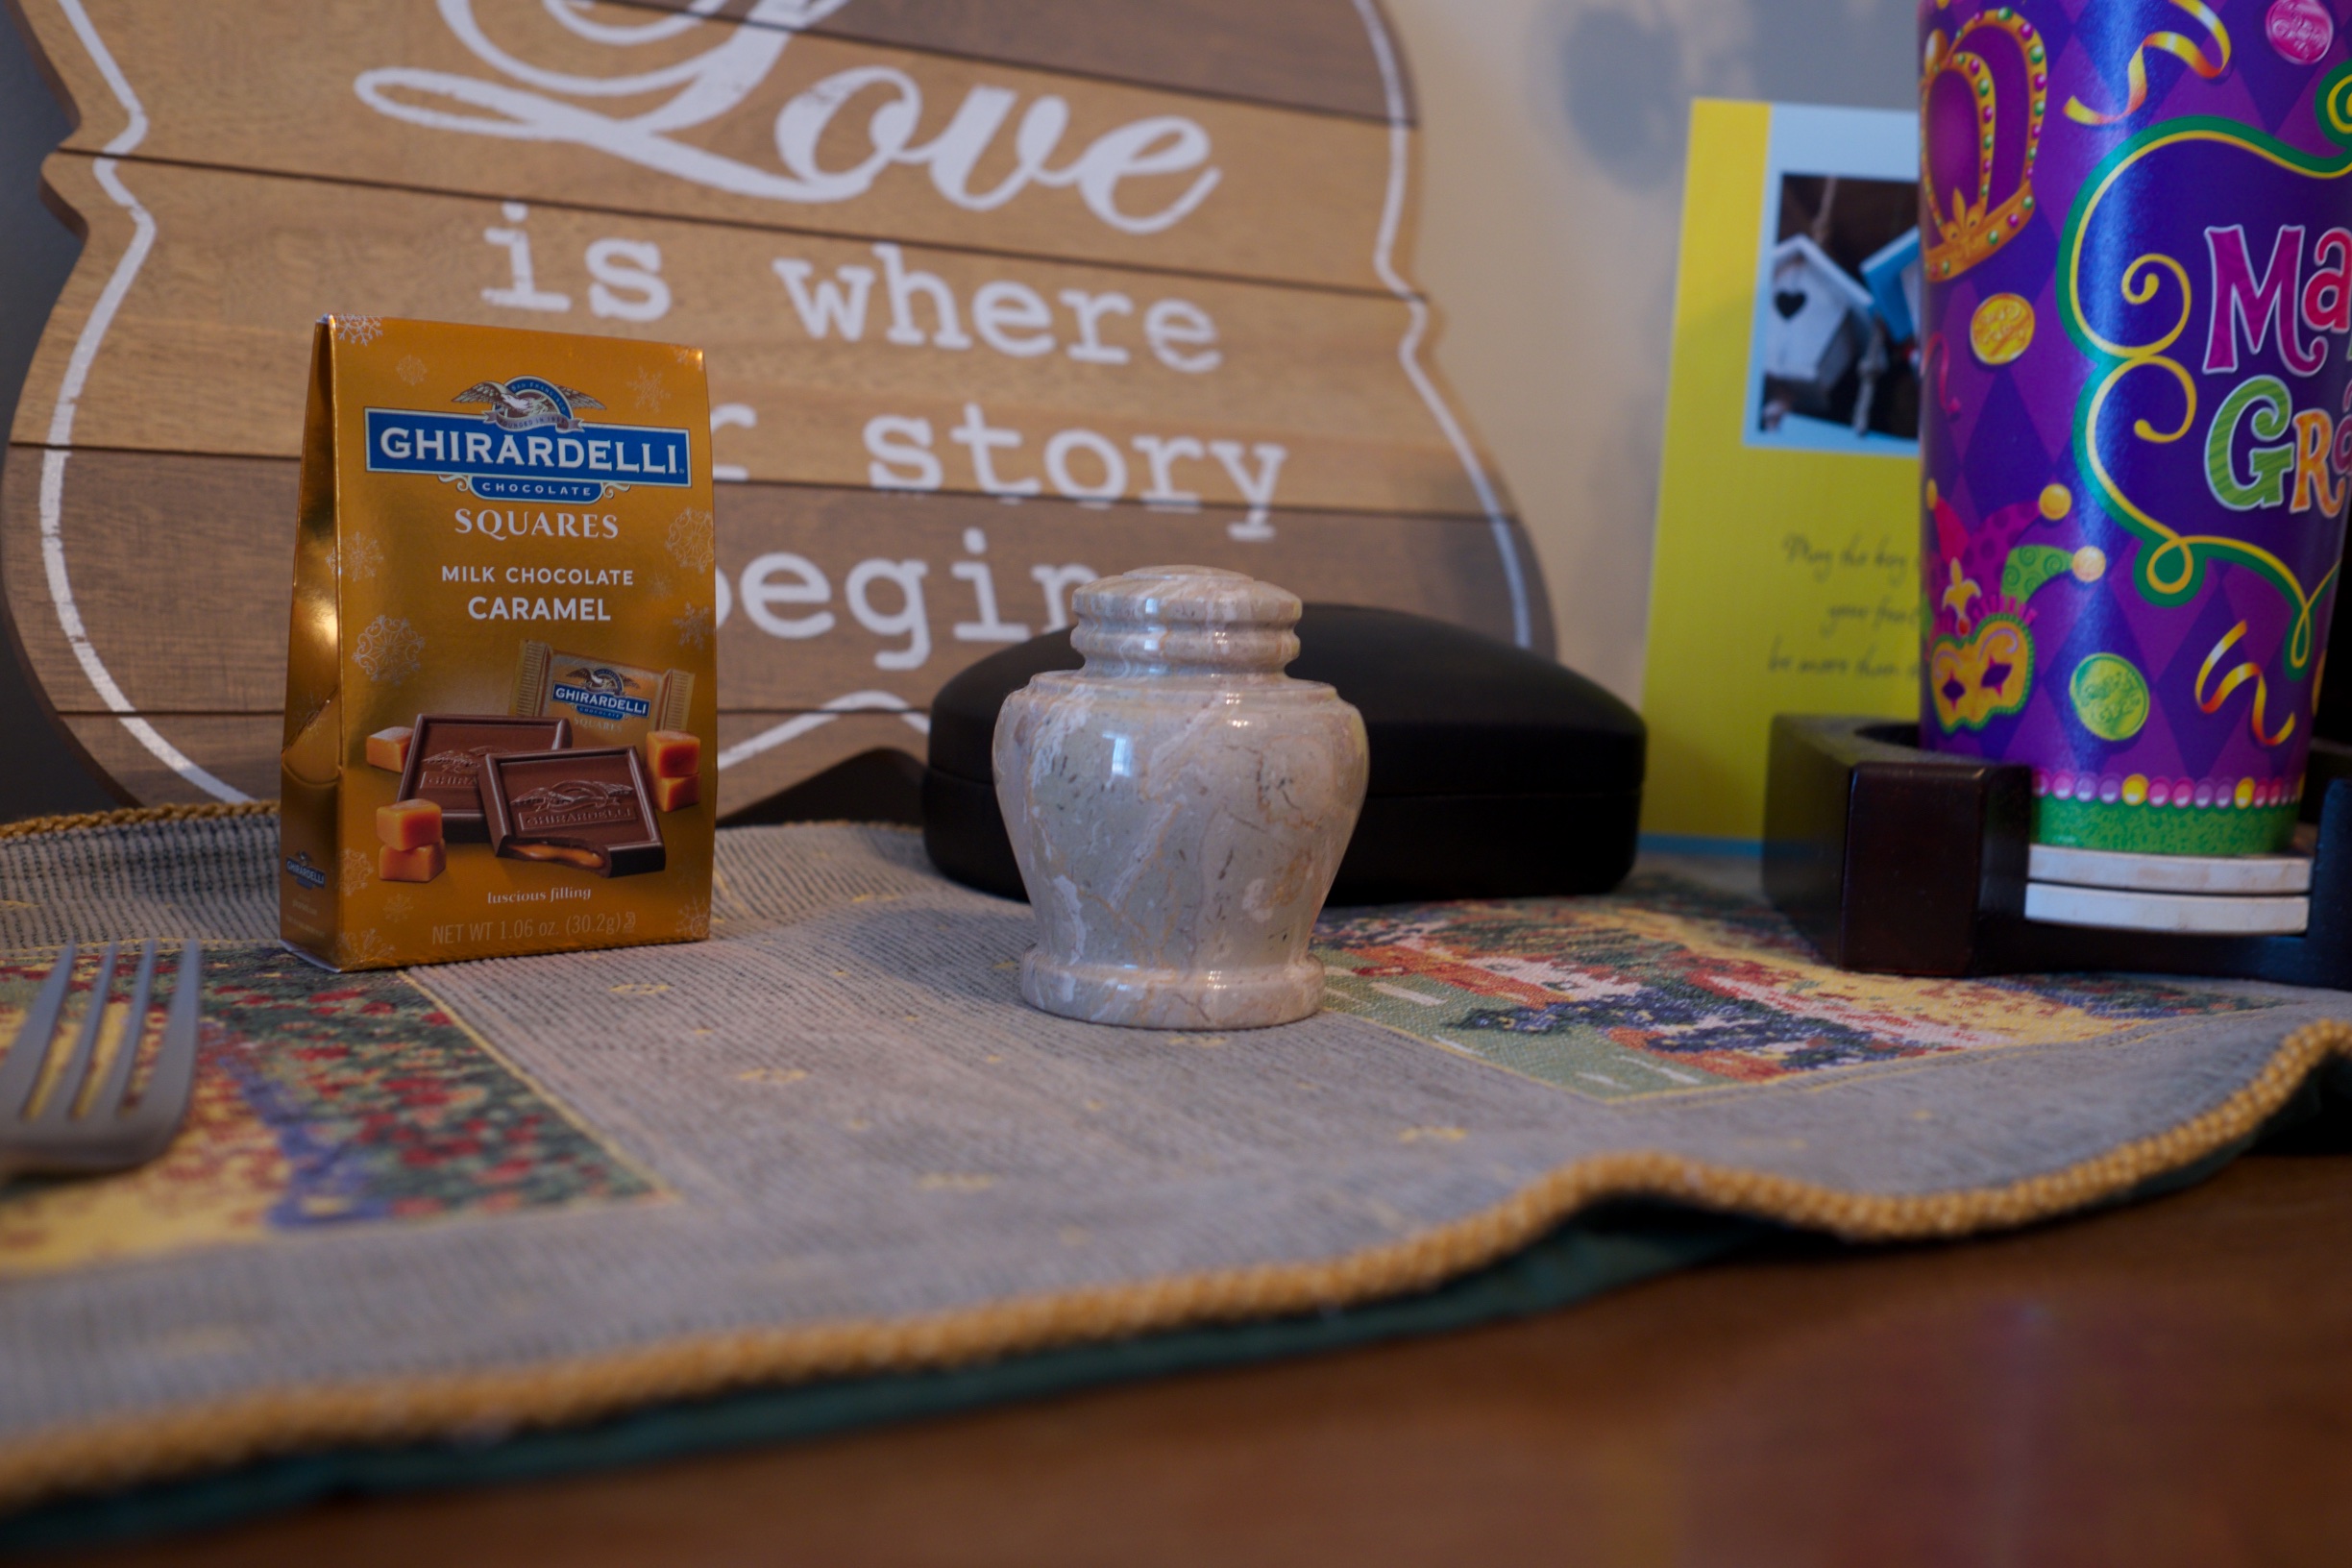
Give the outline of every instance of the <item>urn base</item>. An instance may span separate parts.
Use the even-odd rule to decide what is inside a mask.
[[[1319,1008],[1326,975],[1320,962],[1311,958],[1270,968],[1199,971],[1079,963],[1063,964],[1033,948],[1021,962],[1021,991],[1028,1003],[1047,1013],[1090,1022],[1131,1027],[1180,1030],[1244,1029],[1279,1025],[1311,1017]]]

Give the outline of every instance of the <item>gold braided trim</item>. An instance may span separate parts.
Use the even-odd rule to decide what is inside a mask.
[[[1556,1169],[1494,1207],[1414,1237],[1326,1262],[1263,1265],[1003,1301],[919,1317],[731,1332],[517,1368],[261,1390],[193,1407],[61,1428],[0,1448],[0,1512],[60,1494],[99,1492],[318,1447],[398,1444],[579,1424],[653,1404],[821,1379],[929,1370],[1143,1334],[1338,1308],[1432,1287],[1525,1248],[1579,1209],[1610,1197],[1651,1196],[1874,1240],[1940,1238],[2041,1220],[2111,1198],[2251,1135],[2330,1057],[2352,1056],[2352,1024],[2321,1019],[2292,1032],[2255,1077],[2211,1111],[2068,1168],[1999,1186],[1916,1196],[1847,1193],[1807,1182],[1649,1152],[1595,1157]]]
[[[72,830],[135,825],[152,822],[276,814],[279,808],[276,801],[250,801],[234,803],[171,804],[86,813],[42,816],[0,824],[0,841]]]

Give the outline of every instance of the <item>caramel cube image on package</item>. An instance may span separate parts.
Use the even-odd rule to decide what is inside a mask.
[[[698,349],[621,337],[359,316],[329,316],[314,326],[297,506],[279,796],[278,930],[288,946],[341,971],[708,939],[719,800],[717,676],[719,523],[713,506],[708,382]]]
[[[378,836],[385,847],[401,851],[410,851],[444,843],[442,807],[436,802],[424,799],[405,799],[377,809],[376,820]]]
[[[397,848],[387,845],[380,847],[378,855],[378,872],[382,881],[425,883],[438,878],[446,869],[446,850],[440,843],[435,842],[411,849]]]
[[[394,726],[378,731],[368,737],[365,753],[368,764],[373,767],[396,773],[404,772],[413,729],[406,726]]]
[[[700,768],[701,744],[698,737],[691,733],[673,730],[654,730],[647,735],[644,744],[645,760],[648,771],[656,778],[684,778],[698,775]]]

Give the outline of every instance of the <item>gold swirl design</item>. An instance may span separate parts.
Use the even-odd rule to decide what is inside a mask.
[[[2123,345],[2104,339],[2085,321],[2081,329],[2100,350],[2119,361],[2101,380],[2094,393],[2086,423],[2090,435],[2087,456],[2095,478],[2109,496],[2165,541],[2149,555],[2146,570],[2150,584],[2166,595],[2183,591],[2194,576],[2195,558],[2181,535],[2142,509],[2126,496],[2107,467],[2095,437],[2106,403],[2119,383],[2136,371],[2152,368],[2166,372],[2182,390],[2185,410],[2177,429],[2159,432],[2144,417],[2134,421],[2133,429],[2143,440],[2163,444],[2181,439],[2193,426],[2198,402],[2194,379],[2184,366],[2166,352],[2180,339],[2192,316],[2193,288],[2185,269],[2174,257],[2150,253],[2134,259],[2122,272],[2118,288],[2128,305],[2144,306],[2154,300],[2163,283],[2159,272],[2169,274],[2179,288],[2180,309],[2170,329],[2155,340],[2142,345]],[[2182,554],[2176,576],[2159,576],[2159,560],[2177,551]]]
[[[2107,114],[2091,109],[2076,97],[2070,97],[2063,111],[2072,120],[2088,126],[2109,126],[2134,115],[2146,102],[2148,87],[2145,55],[2153,49],[2183,61],[2198,77],[2211,82],[2227,71],[2233,54],[2228,33],[2216,13],[2198,0],[2169,0],[2174,7],[2198,22],[2218,53],[2217,61],[2207,58],[2199,42],[2174,31],[2149,33],[2134,48],[2127,63],[2127,99],[2121,110]]]
[[[2152,343],[2134,346],[2119,345],[2101,336],[2078,309],[2082,333],[2107,355],[2129,360],[2148,360],[2162,355],[2179,340],[2188,324],[2192,311],[2193,288],[2185,268],[2172,257],[2151,252],[2137,258],[2126,267],[2118,287],[2125,302],[2138,306],[2152,301],[2161,282],[2144,270],[2156,266],[2169,272],[2181,289],[2180,314],[2168,331]]]
[[[2266,682],[2259,666],[2249,661],[2240,663],[2227,672],[2209,698],[2204,688],[2217,666],[2248,630],[2248,623],[2242,620],[2217,643],[2201,665],[2192,692],[2201,711],[2209,715],[2217,711],[2235,690],[2250,679],[2256,691],[2250,713],[2250,728],[2255,741],[2266,747],[2275,747],[2287,740],[2296,727],[2297,715],[2290,713],[2275,734],[2264,734],[2264,719],[2266,703]]]

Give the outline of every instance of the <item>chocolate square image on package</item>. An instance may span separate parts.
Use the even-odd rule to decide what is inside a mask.
[[[666,864],[665,846],[645,767],[636,748],[601,747],[487,757],[480,777],[491,847],[500,856],[571,868],[608,878],[661,871]]]
[[[305,442],[282,768],[281,934],[291,946],[336,968],[353,969],[706,937],[716,821],[715,561],[706,383],[699,350],[613,338],[337,315],[316,328]]]
[[[487,758],[504,753],[563,749],[572,745],[569,724],[561,720],[520,719],[502,715],[428,714],[417,717],[397,791],[400,800],[429,800],[440,807],[447,842],[489,843],[481,791],[482,766]]]

